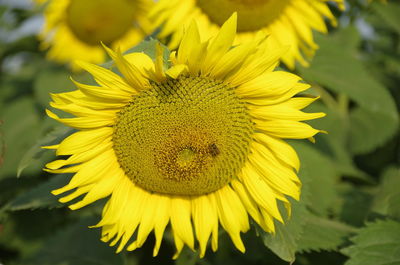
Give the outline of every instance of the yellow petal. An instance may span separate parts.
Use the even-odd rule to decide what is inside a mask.
[[[109,100],[116,101],[121,101],[125,103],[129,102],[129,101],[136,92],[129,93],[125,91],[122,90],[112,89],[108,87],[99,86],[95,86],[83,84],[71,79],[75,85],[81,92],[90,97],[92,97]],[[105,105],[105,109],[106,107],[108,105]]]
[[[135,186],[131,183],[129,184],[130,188],[128,194],[125,196],[121,194],[121,200],[126,200],[126,204],[125,208],[122,208],[122,212],[120,212],[119,218],[115,220],[119,226],[118,233],[111,245],[115,245],[120,238],[121,240],[120,244],[116,251],[122,251],[122,250],[131,237],[135,232],[140,222],[143,213],[146,209],[145,207],[147,199],[151,195],[147,192]],[[131,251],[137,248],[136,240],[128,246],[126,250]],[[130,181],[127,177],[124,177]],[[116,207],[120,207],[118,204]]]
[[[107,126],[112,126],[114,123],[114,119],[105,118],[101,117],[89,117],[67,118],[60,118],[55,114],[48,110],[46,110],[46,113],[49,117],[54,119],[70,127],[72,127],[78,129],[94,129]]]
[[[99,111],[95,110],[85,107],[83,107],[73,103],[67,104],[57,104],[53,102],[50,102],[50,106],[52,107],[63,111],[74,115],[75,116],[99,116],[101,117],[113,119],[114,118],[117,111],[118,110],[112,109],[114,110],[103,110]]]
[[[326,116],[326,114],[321,112],[317,113],[306,113],[296,109],[288,106],[284,104],[275,104],[277,105],[261,106],[248,106],[249,111],[250,115],[256,119],[265,120],[285,120],[302,121],[315,119],[320,118]]]
[[[77,187],[93,183],[113,172],[113,167],[117,170],[121,170],[118,165],[116,160],[115,155],[113,150],[108,150],[95,157],[91,160],[80,165],[78,172],[74,175],[69,183],[65,186],[59,189],[52,191],[53,195],[57,195]]]
[[[103,209],[102,220],[98,224],[92,227],[116,226],[114,225],[119,221],[124,213],[124,209],[130,209],[129,203],[134,202],[135,197],[137,189],[129,178],[125,177],[127,178],[122,179],[120,184],[115,189],[106,205],[107,206]],[[113,232],[118,232],[118,230],[117,230]],[[130,198],[133,197],[133,199]]]
[[[295,97],[290,99],[284,103],[286,105],[300,110],[308,106],[312,103],[320,98],[319,96],[317,97]]]
[[[211,203],[209,198],[206,194],[202,196],[199,196],[193,199],[192,203],[193,207],[193,219],[196,236],[199,242],[200,254],[199,254],[201,258],[204,257],[207,245],[208,240],[210,236],[215,225],[218,225],[218,218],[215,206]]]
[[[174,260],[176,260],[179,256],[184,246],[184,242],[183,241],[175,231],[173,231],[174,243],[175,243],[176,251],[173,257]]]
[[[248,165],[249,169],[255,170],[266,183],[272,188],[279,193],[288,195],[298,200],[300,196],[300,182],[297,175],[294,173],[293,169],[280,162],[276,158],[267,148],[262,145],[257,143],[253,143],[252,148],[252,153],[248,157],[249,161]]]
[[[115,62],[118,68],[121,72],[124,78],[130,86],[131,88],[130,90],[134,92],[135,93],[144,89],[148,88],[149,86],[148,80],[142,75],[140,70],[133,64],[130,63],[125,59],[120,50],[118,50],[115,52],[103,45],[109,55]]]
[[[262,216],[255,201],[253,200],[241,182],[236,179],[233,179],[231,183],[232,187],[238,195],[247,211],[256,223],[262,227],[265,231],[269,231],[270,230],[265,224]]]
[[[300,161],[296,152],[291,146],[282,140],[278,139],[279,138],[272,137],[266,134],[260,133],[255,133],[253,136],[255,140],[262,144],[274,153],[275,156],[282,161],[292,167],[298,171],[299,171],[300,165]]]
[[[192,75],[196,76],[200,73],[199,72],[203,65],[205,57],[203,55],[207,53],[208,41],[206,42],[200,43],[200,44],[194,47],[193,46],[192,52],[189,58],[188,57],[188,62],[189,70]]]
[[[177,79],[180,75],[186,72],[188,72],[188,66],[183,64],[178,64],[180,65],[175,65],[168,69],[165,73],[167,76],[173,79]]]
[[[302,139],[309,138],[322,131],[313,128],[309,125],[305,123],[296,121],[283,120],[279,120],[267,121],[258,120],[254,122],[256,123],[256,128],[263,131],[271,136],[280,138],[291,139]]]
[[[246,99],[249,98],[259,98],[274,97],[279,96],[289,91],[297,84],[300,79],[298,76],[287,72],[279,71],[269,72],[261,75],[239,86],[236,91],[240,96]]]
[[[258,47],[258,51],[248,57],[247,61],[244,61],[242,66],[237,73],[231,76],[227,77],[227,82],[231,83],[235,87],[243,84],[250,81],[259,76],[265,73],[270,72],[276,67],[279,62],[279,59],[288,51],[288,47],[281,47],[278,49],[271,49],[267,44],[269,43],[265,42],[262,46]]]
[[[63,140],[58,146],[56,154],[59,155],[69,155],[84,152],[93,148],[98,145],[102,143],[111,137],[113,130],[111,127],[101,127],[101,128],[90,130],[79,131],[72,134]]]
[[[153,256],[157,256],[162,241],[164,232],[167,225],[169,221],[170,215],[170,204],[171,206],[170,197],[166,196],[154,194],[152,195],[158,198],[157,205],[157,210],[154,218],[156,221],[155,225],[154,230],[156,241],[153,252]]]
[[[114,190],[117,184],[118,186],[120,182],[120,180],[124,177],[124,173],[120,170],[119,174],[109,174],[106,178],[102,178],[100,181],[96,182],[90,190],[82,200],[76,203],[69,206],[70,209],[73,210],[79,209],[93,202],[106,197],[110,195]]]
[[[237,24],[237,13],[235,12],[221,27],[219,32],[217,36],[210,42],[202,69],[201,71],[203,75],[208,75],[212,68],[221,57],[224,54],[232,47],[233,41],[235,37]]]
[[[143,76],[146,76],[147,71],[150,70],[154,71],[154,64],[151,58],[146,54],[141,52],[142,53],[128,53],[124,55],[124,57],[128,63],[135,65],[139,71],[140,71]]]
[[[258,172],[254,170],[249,166],[245,166],[242,170],[242,174],[240,175],[240,179],[242,180],[250,195],[257,203],[261,207],[268,211],[271,215],[279,221],[283,223],[283,220],[277,206],[276,197],[274,192],[271,188],[267,183],[263,181]]]
[[[241,251],[241,252],[245,252],[245,248],[240,236],[240,232],[246,232],[249,228],[248,218],[247,213],[242,203],[237,195],[229,186],[225,186],[225,187],[218,190],[214,193],[217,204],[218,214],[221,224],[228,233],[237,249]]]
[[[156,81],[161,82],[165,81],[166,79],[166,77],[164,71],[164,47],[160,44],[162,43],[157,42],[156,45],[156,50],[155,67],[155,71],[154,76],[156,77]]]
[[[192,49],[199,45],[200,41],[200,36],[199,34],[197,25],[195,20],[193,20],[190,24],[188,28],[185,32],[183,36],[182,40],[178,49],[178,54],[177,59],[180,64],[187,64],[187,63],[189,59],[191,55],[192,57]]]
[[[88,185],[82,186],[74,190],[73,192],[68,194],[69,195],[64,196],[59,199],[59,202],[64,203],[66,203],[82,195],[83,194],[87,193],[89,191],[93,188],[94,184],[90,184]]]
[[[191,206],[190,199],[187,199],[179,197],[175,197],[171,199],[171,225],[174,232],[180,239],[192,249],[194,248],[194,239],[192,230],[191,217]]]
[[[139,225],[137,237],[135,241],[129,245],[127,249],[131,251],[142,246],[151,231],[154,227],[156,206],[153,199],[152,195],[144,190],[138,194],[142,194],[141,199],[131,198],[135,200],[131,206],[136,208],[136,210],[131,212],[133,221],[132,225],[129,229],[124,235],[117,250],[117,253],[121,252],[127,242],[128,242],[136,228]],[[145,207],[147,205],[150,207]]]
[[[69,165],[76,164],[88,161],[93,158],[99,155],[105,151],[111,149],[112,147],[112,143],[110,138],[109,141],[106,142],[91,149],[81,153],[76,153],[71,156],[67,159],[63,160],[63,159],[53,161],[47,164],[46,165],[47,168],[52,169],[58,169],[64,166]]]
[[[256,45],[253,41],[249,43],[245,43],[233,48],[226,53],[222,56],[211,70],[210,75],[218,79],[223,79],[227,76],[234,74],[243,63],[244,59],[249,55],[249,53],[253,51]]]
[[[123,91],[130,93],[134,93],[135,91],[118,75],[102,67],[89,63],[81,61],[78,61],[77,64],[83,69],[90,73],[94,78],[98,84],[104,87],[115,88],[117,88]]]

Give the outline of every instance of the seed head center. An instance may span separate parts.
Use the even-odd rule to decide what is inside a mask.
[[[135,13],[133,4],[126,0],[117,0],[113,1],[105,0],[71,0],[71,1],[67,9],[67,23],[69,28],[76,38],[89,45],[98,45],[102,42],[109,44],[123,36],[133,25],[134,17]]]
[[[190,147],[185,147],[183,150],[179,151],[177,157],[176,162],[178,166],[184,169],[188,168],[192,165],[193,165],[196,158],[197,153]]]
[[[219,81],[201,77],[181,77],[176,80],[170,80],[164,83],[153,83],[151,88],[142,92],[133,98],[132,102],[122,109],[118,115],[113,136],[114,149],[121,167],[132,182],[151,192],[181,195],[201,195],[217,190],[231,181],[237,174],[246,160],[253,129],[253,125],[246,108],[237,96],[232,88]]]
[[[282,11],[291,0],[197,0],[196,5],[206,14],[210,21],[220,26],[231,16],[233,12],[237,12],[238,17],[237,26],[238,32],[248,32],[257,31],[269,25],[282,14]]]

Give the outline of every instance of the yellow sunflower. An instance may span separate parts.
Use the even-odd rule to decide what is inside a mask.
[[[234,12],[238,12],[238,32],[235,43],[240,43],[252,39],[260,29],[270,36],[271,45],[278,47],[286,45],[290,45],[290,49],[281,59],[289,68],[293,69],[297,60],[304,66],[309,65],[302,54],[309,58],[313,55],[318,46],[313,39],[312,29],[324,33],[328,32],[324,20],[324,16],[335,26],[336,21],[327,4],[328,0],[160,0],[152,10],[150,16],[156,26],[161,27],[158,37],[162,39],[172,49],[176,48],[183,35],[184,28],[188,26],[192,19],[196,19],[199,26],[200,36],[205,39],[215,35],[225,20]],[[343,9],[345,0],[333,0]]]
[[[41,48],[45,49],[49,49],[47,55],[49,59],[62,63],[71,63],[73,69],[79,69],[73,62],[76,60],[82,60],[94,63],[100,63],[104,62],[106,58],[106,54],[100,43],[102,42],[113,47],[119,47],[124,51],[141,41],[152,30],[146,16],[147,12],[151,7],[153,2],[150,0],[117,0],[113,1],[107,0],[48,0],[44,10],[45,23],[42,31],[39,36],[41,43]],[[34,0],[40,3],[45,0]]]
[[[64,203],[86,194],[80,201],[69,206],[73,211],[104,197],[111,196],[103,209],[102,220],[94,227],[102,227],[102,240],[113,246],[119,243],[118,252],[126,248],[130,251],[142,246],[149,234],[154,230],[156,241],[153,255],[157,255],[166,227],[170,224],[178,256],[185,244],[192,249],[199,249],[200,257],[204,256],[209,238],[213,251],[217,250],[219,224],[224,228],[239,251],[245,251],[240,233],[249,230],[249,216],[267,232],[274,232],[274,220],[283,221],[276,202],[281,201],[290,210],[290,205],[287,196],[299,200],[301,184],[296,174],[300,165],[295,150],[282,139],[296,139],[311,138],[320,131],[300,121],[323,117],[324,113],[305,113],[300,111],[316,99],[302,96],[292,97],[309,88],[297,75],[274,70],[285,49],[271,50],[267,39],[261,33],[255,39],[232,48],[236,30],[235,13],[221,28],[219,33],[211,40],[201,43],[197,25],[193,22],[183,36],[177,52],[170,53],[170,65],[164,66],[162,46],[157,46],[157,55],[155,61],[143,53],[122,54],[105,47],[121,75],[96,65],[82,62],[80,66],[91,74],[98,85],[88,85],[73,81],[79,90],[52,95],[51,106],[76,116],[72,118],[62,118],[48,110],[48,115],[59,122],[79,130],[58,144],[47,148],[57,149],[56,154],[70,157],[54,161],[46,165],[46,170],[53,173],[75,173],[68,185],[53,191],[55,195],[63,194],[60,201]]]

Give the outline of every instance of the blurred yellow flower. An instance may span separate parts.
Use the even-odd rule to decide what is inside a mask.
[[[47,164],[46,170],[53,173],[75,173],[68,185],[53,191],[56,196],[62,194],[61,202],[66,203],[86,193],[83,199],[69,206],[73,211],[104,197],[111,196],[104,208],[102,219],[95,227],[102,227],[102,240],[113,246],[119,243],[118,252],[126,248],[131,251],[142,246],[150,233],[154,230],[156,241],[153,254],[157,256],[166,226],[170,223],[178,257],[184,245],[199,249],[200,257],[204,256],[209,238],[213,250],[217,251],[219,223],[227,231],[236,247],[244,253],[245,249],[240,234],[249,230],[249,216],[267,232],[274,232],[274,219],[283,222],[277,203],[281,201],[290,211],[288,196],[299,200],[301,183],[296,174],[300,165],[296,151],[282,139],[310,139],[320,131],[301,121],[323,117],[325,113],[305,113],[300,111],[317,98],[294,96],[310,87],[294,74],[274,70],[286,49],[272,49],[266,36],[260,33],[250,40],[232,48],[236,30],[236,13],[222,27],[214,38],[203,43],[200,39],[197,24],[193,22],[183,35],[177,51],[171,54],[169,67],[164,65],[162,48],[158,45],[155,61],[143,53],[131,53],[124,55],[105,47],[121,75],[93,64],[80,62],[80,66],[94,76],[98,86],[88,85],[73,81],[79,90],[52,95],[51,107],[73,114],[76,118],[61,118],[49,110],[49,116],[62,123],[78,130],[59,144],[45,148],[56,149],[57,155],[70,156]]]
[[[313,39],[312,29],[324,33],[328,32],[323,17],[328,19],[332,25],[336,25],[336,20],[329,8],[326,0],[160,0],[155,6],[150,15],[156,26],[161,27],[158,37],[168,42],[169,48],[175,49],[183,35],[184,30],[193,18],[197,20],[201,37],[205,39],[216,34],[224,21],[234,12],[238,12],[238,32],[235,43],[239,43],[253,38],[260,29],[270,36],[271,45],[278,47],[289,45],[291,50],[282,57],[283,62],[290,68],[294,69],[296,60],[303,65],[309,64],[304,57],[311,58],[318,46]],[[340,8],[344,8],[344,0],[334,0]]]
[[[94,63],[100,63],[104,62],[106,55],[101,45],[101,41],[112,47],[119,47],[124,51],[130,48],[139,42],[151,31],[151,27],[146,17],[146,14],[153,4],[151,0],[80,0],[51,0],[46,3],[44,14],[45,18],[44,27],[40,35],[42,49],[49,49],[47,55],[49,59],[62,63],[71,63],[73,69],[79,69],[73,62],[76,60],[83,60]],[[42,0],[35,0],[41,2],[45,2]]]

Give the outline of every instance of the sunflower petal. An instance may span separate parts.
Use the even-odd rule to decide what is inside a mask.
[[[174,232],[180,239],[192,249],[194,248],[194,239],[192,230],[191,217],[191,207],[190,200],[178,197],[171,198],[171,225]]]
[[[222,26],[217,36],[210,42],[205,59],[203,66],[201,71],[203,75],[209,75],[210,71],[220,57],[228,51],[231,47],[233,43],[235,36],[237,24],[237,13],[235,12]]]
[[[249,228],[248,218],[247,213],[242,203],[237,195],[229,186],[226,186],[215,192],[215,196],[217,204],[218,214],[221,224],[230,236],[237,249],[241,251],[241,252],[245,252],[245,248],[242,241],[240,236],[240,232],[246,232]]]

